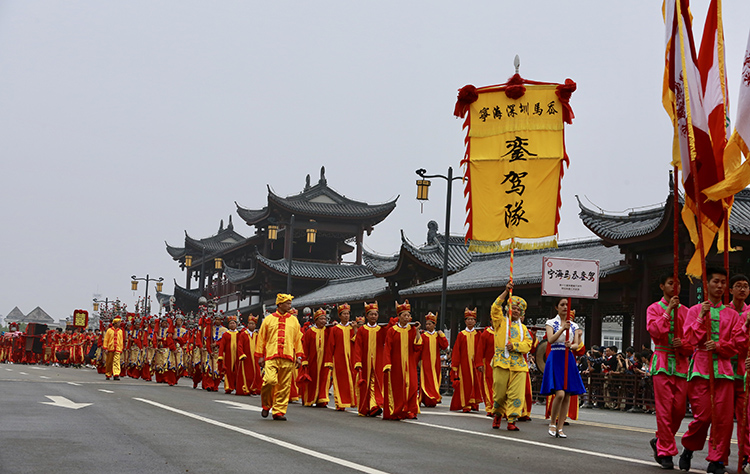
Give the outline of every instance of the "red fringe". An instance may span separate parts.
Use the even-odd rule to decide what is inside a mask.
[[[454,110],[454,116],[464,118],[469,110],[470,105],[478,99],[478,95],[476,87],[470,84],[459,89],[457,100]]]
[[[575,116],[569,103],[569,100],[572,94],[577,88],[577,84],[571,79],[567,78],[564,84],[557,85],[556,93],[563,107],[563,118],[565,123],[572,124],[572,121]]]
[[[515,100],[520,98],[525,94],[526,88],[523,86],[524,80],[519,74],[516,74],[510,78],[505,89],[505,93],[508,98]]]

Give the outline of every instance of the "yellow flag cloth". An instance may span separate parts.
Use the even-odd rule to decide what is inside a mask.
[[[503,251],[508,248],[512,238],[516,248],[543,248],[556,246],[560,184],[565,156],[562,107],[556,94],[556,85],[527,85],[525,94],[518,99],[510,99],[504,91],[480,93],[478,99],[470,105],[470,111],[466,168],[468,194],[470,251],[483,252]]]

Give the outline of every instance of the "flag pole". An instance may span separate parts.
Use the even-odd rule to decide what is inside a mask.
[[[514,255],[515,239],[511,237],[510,260],[510,274],[509,279],[511,286],[509,291],[508,300],[508,313],[506,323],[506,337],[505,342],[506,346],[510,339],[510,326],[512,319],[511,313],[512,309],[511,299],[513,295],[513,288],[514,260]],[[504,348],[503,350],[508,350]]]
[[[675,283],[679,282],[679,206],[679,196],[678,189],[679,185],[678,168],[675,164],[673,167],[673,204],[674,208],[673,225],[673,279]],[[673,332],[673,337],[678,336],[682,339],[681,327],[679,325],[679,320],[676,316],[676,311],[672,316],[674,321]]]
[[[564,366],[564,382],[563,388],[566,392],[568,388],[568,361],[570,350],[566,343]],[[571,299],[569,296],[567,299],[567,304],[566,321],[570,321],[571,309]],[[565,342],[569,341],[569,334],[570,330],[569,327],[565,331]]]
[[[686,118],[689,159],[689,164],[695,200],[696,211],[695,215],[701,264],[701,278],[704,301],[707,295],[708,286],[707,281],[703,233],[703,228],[701,206],[701,193],[699,187],[697,169],[695,162],[696,150],[691,111],[691,104],[690,89],[687,76],[683,80]],[[712,369],[709,377],[711,412],[711,423],[714,427],[715,417],[715,379],[713,367],[714,351],[708,351]],[[685,39],[683,35],[683,18],[681,8],[681,1],[675,2],[682,58],[682,64],[685,64],[684,51]],[[710,314],[706,321],[707,340],[711,339],[711,319]]]

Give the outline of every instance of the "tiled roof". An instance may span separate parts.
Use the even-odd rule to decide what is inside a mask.
[[[233,284],[237,284],[250,279],[256,274],[256,268],[249,269],[245,269],[233,268],[225,264],[224,268],[224,272],[229,282]]]
[[[445,236],[438,233],[434,242],[418,247],[405,237],[402,230],[401,235],[402,244],[399,253],[393,256],[383,256],[363,251],[363,259],[366,265],[375,275],[386,276],[394,272],[399,266],[402,258],[408,255],[427,266],[431,267],[435,270],[442,272],[444,257],[444,248]],[[448,273],[454,273],[466,267],[471,261],[471,257],[468,252],[463,236],[452,235],[449,239],[448,252]]]
[[[606,240],[617,241],[645,236],[653,232],[663,225],[671,225],[664,219],[671,220],[673,202],[671,194],[663,205],[650,209],[641,211],[634,211],[624,215],[607,214],[602,211],[595,211],[587,208],[578,200],[581,211],[579,215],[582,221],[592,232]],[[745,189],[736,194],[729,222],[732,234],[750,235],[750,189]],[[683,200],[680,196],[680,209]]]
[[[417,247],[413,244],[404,236],[402,230],[402,249],[423,263],[436,269],[442,271],[444,260],[444,248],[445,239],[444,235],[439,234],[433,243],[421,247]],[[451,273],[461,270],[471,263],[471,258],[468,253],[468,248],[465,244],[464,240],[455,236],[449,237],[448,252],[448,271]]]
[[[381,204],[373,204],[352,200],[338,193],[324,184],[318,184],[300,194],[284,198],[273,193],[269,187],[268,201],[290,212],[305,215],[347,218],[362,220],[369,218],[376,218],[376,223],[381,221],[395,209],[397,199]]]
[[[236,245],[244,243],[247,239],[235,231],[234,231],[231,215],[226,229],[223,225],[223,219],[216,235],[201,239],[193,239],[185,230],[185,247],[174,247],[165,242],[167,251],[174,260],[179,260],[189,253],[196,257],[200,257],[204,248],[206,257],[222,252]]]
[[[372,253],[365,250],[363,253],[363,260],[366,266],[376,275],[388,274],[395,270],[399,261],[399,255],[391,256],[385,256]]]
[[[170,246],[165,240],[165,244],[167,248],[167,251],[171,257],[175,260],[177,260],[184,256],[186,254],[185,249],[184,247],[176,247]]]
[[[54,323],[54,319],[47,313],[38,306],[23,318],[22,322],[34,322],[38,323],[47,324]]]
[[[736,194],[729,221],[731,232],[744,235],[750,235],[750,189],[745,189]]]
[[[175,293],[175,297],[179,298],[180,297],[185,298],[189,300],[197,302],[201,295],[200,289],[193,289],[189,290],[178,285],[175,279],[174,283]]]
[[[320,280],[332,280],[365,276],[372,276],[371,272],[366,266],[362,265],[335,264],[303,261],[293,261],[291,273],[293,277]],[[279,273],[286,275],[288,272],[289,261],[287,259],[271,260],[257,253],[256,258],[258,262],[270,269]]]
[[[622,263],[623,259],[618,247],[605,247],[600,239],[571,243],[563,243],[556,249],[547,249],[528,251],[517,250],[514,254],[514,282],[519,285],[540,283],[542,276],[542,257],[547,256],[600,260],[600,278],[627,269]],[[509,251],[504,253],[482,255],[478,254],[472,255],[472,262],[462,270],[447,277],[447,291],[460,291],[487,288],[503,288],[509,279]],[[442,279],[439,278],[429,282],[399,291],[401,297],[406,296],[437,293],[441,291]]]
[[[586,208],[576,196],[581,211],[579,215],[584,225],[601,238],[609,240],[621,240],[644,236],[654,232],[670,214],[672,199],[667,200],[670,206],[663,205],[652,209],[640,211],[634,211],[622,216],[607,214]]]
[[[249,225],[254,225],[260,222],[265,219],[269,216],[268,207],[264,207],[258,210],[247,209],[242,207],[235,201],[236,206],[238,215]]]
[[[17,322],[19,322],[25,318],[25,316],[23,312],[16,306],[4,317],[5,322],[7,323],[12,321]]]
[[[329,281],[326,285],[321,288],[302,296],[295,298],[293,302],[298,309],[305,306],[309,306],[347,302],[351,304],[364,301],[374,300],[379,296],[388,292],[388,285],[385,279],[372,276],[362,277]]]

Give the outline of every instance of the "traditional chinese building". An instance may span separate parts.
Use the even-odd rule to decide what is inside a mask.
[[[245,237],[235,231],[231,220],[226,228],[221,224],[216,235],[207,238],[193,239],[186,232],[184,247],[167,246],[168,253],[186,272],[185,287],[175,286],[175,295],[179,308],[194,309],[200,295],[220,298],[220,304],[246,311],[258,311],[264,303],[272,303],[276,293],[287,288],[289,282],[295,294],[304,294],[322,286],[331,280],[372,275],[362,262],[364,233],[368,234],[395,209],[397,199],[380,204],[371,204],[351,199],[329,187],[325,175],[325,169],[321,168],[320,179],[312,186],[308,174],[303,192],[283,198],[268,188],[267,205],[259,209],[249,209],[236,204],[238,214],[253,231],[251,237]],[[343,257],[354,252],[354,261],[347,263]],[[194,280],[198,281],[197,289],[191,288]]]
[[[481,325],[489,324],[490,307],[509,279],[509,253],[479,254],[469,253],[463,236],[444,237],[434,222],[429,222],[426,243],[416,245],[402,233],[400,250],[392,255],[379,255],[362,249],[362,237],[390,214],[397,200],[375,205],[348,199],[328,186],[323,170],[316,186],[308,178],[303,192],[283,198],[268,189],[267,206],[254,210],[237,205],[237,213],[253,231],[249,238],[236,233],[231,220],[210,238],[192,239],[186,232],[184,247],[167,247],[168,252],[186,272],[186,286],[174,285],[178,308],[194,310],[200,295],[220,297],[220,308],[259,313],[264,303],[272,307],[274,294],[285,289],[289,275],[297,309],[349,302],[355,316],[362,315],[362,302],[379,301],[382,319],[395,315],[395,302],[410,299],[415,317],[440,309],[443,260],[448,251],[447,305],[446,326],[454,337],[463,325],[464,308],[477,308]],[[555,249],[516,251],[514,263],[515,292],[528,301],[526,325],[541,325],[554,314],[555,298],[541,297],[542,256],[599,260],[600,283],[598,300],[573,299],[577,322],[585,328],[586,346],[603,343],[603,328],[611,327],[606,339],[620,346],[651,344],[645,328],[645,309],[660,297],[657,276],[672,270],[673,224],[674,205],[670,191],[663,205],[619,215],[589,209],[579,203],[581,220],[596,236],[572,242],[563,242]],[[748,272],[750,241],[750,190],[737,194],[730,223],[733,245],[741,248],[730,254],[730,272]],[[680,269],[684,269],[694,250],[683,224],[679,227]],[[680,299],[686,304],[695,304],[700,298],[698,281],[689,285],[686,279]],[[709,262],[721,266],[723,257],[712,250]],[[354,261],[347,263],[342,258],[354,252]]]

